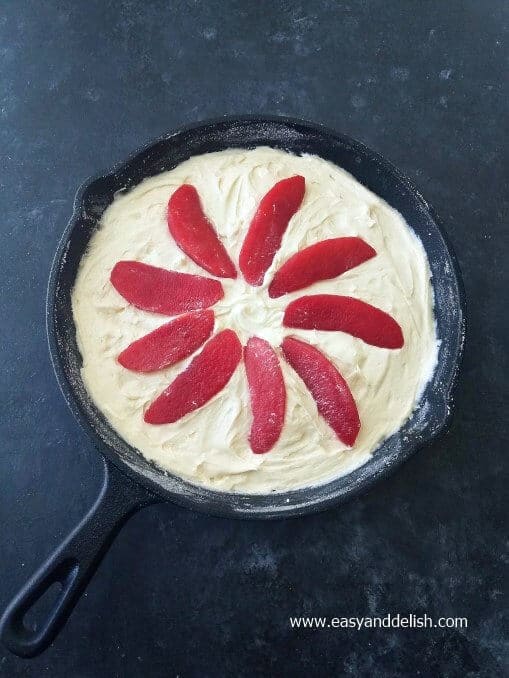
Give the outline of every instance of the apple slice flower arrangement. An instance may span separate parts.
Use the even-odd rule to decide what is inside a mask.
[[[150,405],[144,414],[145,422],[152,425],[170,424],[203,406],[224,388],[243,359],[249,388],[252,418],[249,442],[253,453],[266,453],[274,447],[283,430],[286,406],[286,390],[278,351],[263,338],[252,336],[243,347],[234,330],[226,329],[214,335],[214,313],[211,307],[225,295],[219,278],[237,279],[237,270],[203,210],[197,190],[192,185],[182,185],[170,196],[167,215],[169,232],[180,249],[194,262],[215,278],[172,271],[135,261],[120,261],[113,268],[110,278],[114,287],[129,303],[142,310],[169,316],[173,319],[129,345],[117,358],[124,368],[139,372],[151,372],[171,366],[201,350],[188,365]],[[347,296],[319,294],[301,296],[289,303],[284,312],[283,327],[345,332],[375,347],[398,350],[404,343],[401,327],[389,314],[361,300]],[[344,444],[353,447],[361,426],[356,403],[346,381],[332,362],[316,347],[293,336],[286,336],[281,345],[281,355],[302,380],[314,399],[319,413]],[[299,209],[305,194],[305,179],[300,175],[277,182],[262,199],[249,226],[239,256],[239,270],[249,286],[260,286],[279,248],[291,218]],[[332,279],[376,256],[376,251],[359,237],[340,237],[321,241],[298,252],[287,260],[275,274],[268,288],[268,295],[274,299],[304,289],[317,282]]]

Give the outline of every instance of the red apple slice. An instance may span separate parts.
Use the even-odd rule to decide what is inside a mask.
[[[275,298],[306,287],[316,282],[334,278],[376,256],[376,251],[362,239],[357,237],[342,237],[321,241],[298,252],[285,262],[275,275],[269,287],[269,297]]]
[[[211,274],[219,277],[236,278],[237,274],[235,267],[218,237],[213,226],[202,210],[198,193],[192,185],[182,185],[171,196],[168,205],[167,219],[169,230],[180,249],[184,252],[196,263]]]
[[[110,276],[111,282],[117,291],[130,303],[143,310],[166,315],[175,315],[189,311],[202,309],[211,306],[223,297],[223,290],[220,282],[215,280],[199,276],[186,274],[156,267],[135,261],[120,261],[114,267]]]
[[[258,286],[262,284],[265,273],[272,263],[275,254],[279,248],[286,229],[291,218],[300,207],[305,191],[305,181],[304,177],[297,175],[277,182],[262,199],[246,235],[239,257],[239,266],[245,279],[249,284]]]
[[[347,383],[333,364],[317,349],[309,344],[292,337],[288,337],[283,340],[282,349],[286,360],[302,379],[315,401],[320,414],[344,444],[351,446],[355,443],[360,427],[360,421],[356,405]]]
[[[290,303],[285,311],[283,323],[286,327],[332,331],[342,331],[361,339],[367,343],[381,348],[398,349],[404,345],[403,333],[399,324],[387,313],[367,303],[353,297],[322,294],[318,295],[304,296]]]
[[[176,422],[189,413],[203,406],[226,386],[242,357],[242,347],[234,331],[226,329],[222,331],[207,342],[201,352],[193,359],[189,365],[166,389],[149,407],[145,413],[144,420],[150,424],[164,424]]]
[[[190,355],[202,345],[211,336],[214,325],[214,315],[212,311],[206,310],[183,315],[169,322],[130,344],[117,358],[118,362],[127,369],[139,372],[150,372],[163,369],[176,363]]]
[[[244,349],[244,359],[249,388],[253,418],[249,439],[252,451],[257,454],[268,452],[275,444],[280,436],[284,422],[286,403],[286,392],[283,377],[278,358],[274,350],[268,342],[257,337],[251,337]]]

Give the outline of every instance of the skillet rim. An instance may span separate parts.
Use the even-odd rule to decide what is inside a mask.
[[[106,172],[100,173],[84,181],[75,195],[72,215],[61,237],[52,263],[46,298],[46,322],[49,350],[57,381],[64,397],[73,414],[105,459],[134,481],[168,501],[214,515],[243,518],[279,518],[301,515],[322,510],[357,496],[394,471],[419,449],[431,443],[448,430],[453,416],[454,396],[464,351],[466,324],[466,299],[458,261],[447,235],[436,213],[409,179],[388,160],[359,141],[319,124],[291,117],[275,116],[241,115],[210,119],[184,126],[175,131],[161,135],[138,148],[123,161],[116,163]],[[223,126],[247,126],[265,124],[293,130],[302,130],[331,139],[360,154],[379,167],[407,190],[411,197],[427,216],[442,240],[444,253],[451,265],[451,280],[454,284],[459,313],[456,337],[439,337],[446,342],[454,340],[454,360],[436,401],[422,427],[431,429],[419,440],[419,430],[398,445],[398,449],[387,457],[376,454],[397,437],[400,430],[381,443],[364,464],[350,473],[323,484],[290,491],[265,494],[244,494],[218,491],[196,485],[159,469],[145,460],[106,423],[111,435],[136,455],[138,468],[128,462],[117,448],[105,441],[91,421],[92,417],[80,400],[65,367],[58,335],[56,308],[59,290],[62,285],[61,275],[73,234],[83,217],[85,202],[99,183],[118,179],[129,166],[140,160],[159,145],[189,133],[201,134],[205,131]],[[105,419],[89,399],[88,406],[104,427]],[[402,428],[415,419],[417,407]],[[437,372],[437,367],[430,381],[434,382]],[[164,478],[167,487],[160,485]],[[264,143],[272,145],[267,138]]]

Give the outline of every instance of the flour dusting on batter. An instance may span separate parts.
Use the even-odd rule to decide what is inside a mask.
[[[74,320],[83,361],[82,377],[91,397],[115,430],[144,456],[166,470],[192,482],[219,490],[250,493],[266,493],[319,484],[349,472],[364,463],[377,446],[403,424],[412,412],[436,364],[437,348],[430,272],[424,249],[401,215],[338,167],[315,156],[298,156],[265,147],[248,150],[230,150],[193,157],[173,170],[146,180],[126,194],[118,195],[105,213],[81,263],[72,296]],[[168,321],[168,317],[139,310],[127,302],[110,284],[110,273],[117,261],[129,259],[185,273],[209,276],[178,248],[168,232],[166,213],[169,196],[185,182],[197,188],[203,207],[232,259],[236,263],[246,231],[262,196],[279,180],[298,174],[306,178],[304,202],[291,220],[279,249],[261,287],[251,287],[241,279],[221,279],[225,297],[211,308],[215,314],[215,332],[228,328],[235,330],[243,344],[254,334],[267,340],[278,350],[287,392],[286,418],[282,434],[274,448],[266,454],[252,454],[248,441],[251,418],[245,370],[241,363],[226,388],[200,409],[171,424],[151,425],[142,420],[145,409],[191,361],[193,356],[169,368],[149,374],[134,373],[118,365],[116,358],[127,345]],[[402,327],[405,343],[401,350],[379,349],[345,333],[310,330],[289,330],[281,325],[287,303],[303,295],[322,293],[354,296],[389,313]],[[301,380],[283,359],[278,348],[286,335],[293,335],[316,346],[334,363],[348,383],[358,407],[362,428],[352,449],[344,446],[317,412],[316,404]],[[338,277],[272,300],[266,291],[277,269],[294,253],[322,240],[346,236],[359,236],[375,249],[378,255]]]

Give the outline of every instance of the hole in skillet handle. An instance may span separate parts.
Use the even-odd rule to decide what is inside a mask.
[[[53,582],[42,594],[27,611],[22,620],[23,627],[30,631],[36,632],[41,626],[41,621],[47,618],[56,602],[58,595],[63,591],[63,586],[61,582]]]
[[[9,607],[12,613],[8,619],[7,614],[2,621],[2,638],[7,647],[20,656],[30,657],[42,650],[41,645],[48,634],[54,637],[53,630],[58,623],[59,616],[71,592],[73,584],[79,572],[79,562],[74,559],[67,559],[48,571],[42,578],[34,577],[13,601]],[[48,607],[48,599],[51,593],[57,596]]]
[[[42,622],[52,615],[57,606],[58,601],[67,585],[67,581],[73,579],[80,564],[72,560],[62,564],[62,576],[59,580],[54,582],[42,592],[38,599],[30,606],[22,619],[23,627],[31,632],[36,632],[42,628]]]
[[[104,481],[98,498],[88,513],[54,552],[17,594],[8,606],[0,622],[0,637],[4,645],[13,653],[22,657],[33,657],[47,649],[67,620],[115,537],[128,518],[141,508],[160,501],[160,499],[132,481],[110,464],[104,462]],[[53,603],[49,605],[46,598],[57,585],[59,590]],[[35,619],[35,624],[29,622]]]

